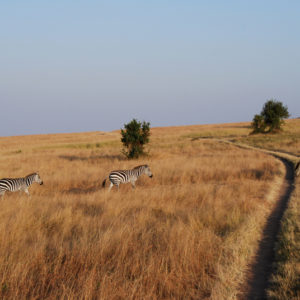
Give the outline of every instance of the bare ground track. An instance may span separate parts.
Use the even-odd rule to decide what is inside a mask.
[[[299,157],[287,153],[267,150],[238,143],[223,139],[210,138],[213,140],[230,144],[239,147],[263,152],[273,156],[282,161],[285,167],[285,177],[280,187],[279,192],[276,196],[275,206],[268,217],[264,229],[263,227],[262,237],[259,243],[258,249],[254,258],[250,264],[246,276],[246,281],[241,288],[241,294],[238,299],[243,300],[262,300],[267,299],[267,291],[272,273],[275,256],[275,246],[280,227],[282,217],[287,207],[289,200],[294,189],[294,182],[295,178],[293,161],[298,161]]]
[[[247,280],[244,289],[245,291],[242,299],[256,300],[267,299],[266,291],[269,285],[270,277],[272,273],[272,266],[274,261],[275,255],[274,249],[280,227],[280,222],[294,188],[294,173],[293,164],[289,161],[282,158],[278,158],[285,164],[285,180],[280,188],[280,192],[275,206],[268,218],[262,234],[262,239],[260,240],[258,250],[246,276]]]
[[[294,182],[295,178],[293,161],[299,160],[299,157],[286,153],[267,150],[233,142],[225,140],[218,140],[235,145],[239,147],[263,152],[273,156],[282,161],[285,167],[285,171],[284,180],[280,187],[279,192],[275,197],[277,198],[275,206],[268,217],[262,233],[262,237],[259,243],[257,252],[249,267],[246,277],[246,281],[242,288],[242,294],[240,299],[251,300],[262,300],[267,299],[267,291],[272,273],[275,256],[275,246],[280,227],[282,217],[287,207],[289,200],[294,189]]]

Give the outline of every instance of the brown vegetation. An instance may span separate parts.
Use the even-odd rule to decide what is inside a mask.
[[[266,196],[272,192],[273,183],[281,176],[282,166],[278,161],[268,155],[238,148],[231,145],[195,139],[201,133],[231,136],[241,131],[250,131],[245,124],[238,124],[236,129],[233,125],[203,126],[190,126],[175,128],[153,128],[149,158],[136,161],[125,161],[120,154],[120,133],[90,133],[0,138],[1,164],[0,177],[19,177],[38,170],[44,182],[44,186],[32,185],[30,198],[17,194],[6,194],[0,204],[0,298],[43,298],[94,299],[233,299],[238,293],[238,289],[244,277],[246,267],[256,248],[266,215],[272,207],[271,199]],[[127,169],[143,163],[149,164],[154,175],[153,180],[142,176],[137,182],[137,188],[133,191],[130,185],[122,185],[119,192],[100,189],[102,181],[112,169]]]

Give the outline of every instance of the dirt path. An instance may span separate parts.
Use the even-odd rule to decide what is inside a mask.
[[[274,249],[280,227],[280,222],[285,211],[289,200],[294,189],[294,169],[293,162],[299,161],[299,157],[287,153],[272,151],[233,142],[223,139],[218,139],[212,138],[212,140],[230,144],[242,148],[266,153],[273,156],[282,161],[285,167],[285,177],[278,190],[277,194],[275,194],[275,206],[266,221],[266,223],[262,233],[262,237],[259,243],[258,249],[256,254],[249,266],[246,276],[246,281],[241,288],[241,296],[237,299],[242,300],[263,300],[268,298],[266,292],[269,285],[270,277],[272,273],[272,265],[274,261],[275,255]]]
[[[260,300],[267,299],[267,295],[266,292],[269,285],[270,277],[272,273],[272,265],[274,261],[275,255],[274,249],[280,227],[280,222],[284,213],[291,195],[294,189],[294,167],[292,161],[298,160],[298,158],[290,154],[266,150],[249,146],[248,145],[238,144],[224,140],[221,141],[243,148],[264,152],[275,157],[283,162],[285,167],[285,177],[279,189],[279,193],[274,197],[278,198],[275,201],[276,205],[267,219],[266,224],[263,230],[261,241],[260,239],[258,250],[252,262],[249,266],[249,269],[246,276],[246,281],[242,289],[242,293],[241,300]]]
[[[281,159],[285,165],[286,172],[285,175],[285,179],[281,187],[275,207],[268,218],[262,234],[262,238],[259,243],[259,247],[253,262],[251,264],[247,276],[247,281],[243,289],[245,291],[244,296],[240,299],[247,299],[251,300],[260,299],[267,299],[266,294],[266,290],[268,287],[270,276],[272,272],[272,265],[274,261],[274,248],[280,226],[280,222],[288,203],[289,199],[294,188],[294,175],[293,164],[285,159]]]

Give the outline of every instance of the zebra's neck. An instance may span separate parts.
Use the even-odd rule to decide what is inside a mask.
[[[31,174],[31,175],[26,176],[25,181],[27,186],[30,186],[35,180],[35,174]]]
[[[137,167],[132,170],[137,177],[141,176],[144,172],[145,170],[145,166],[141,166]]]

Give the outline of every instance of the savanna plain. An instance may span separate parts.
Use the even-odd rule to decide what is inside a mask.
[[[156,128],[151,128],[151,140],[147,149],[148,155],[137,160],[126,160],[121,153],[120,132],[98,132],[10,137],[0,137],[0,177],[22,177],[37,170],[45,184],[41,186],[35,184],[30,187],[31,196],[19,193],[6,193],[0,202],[0,299],[234,299],[241,295],[247,267],[255,252],[267,216],[274,206],[272,195],[284,173],[284,164],[272,156],[256,151],[241,148],[209,138],[224,138],[261,146],[263,136],[250,137],[249,123],[211,125]],[[148,164],[154,176],[150,178],[144,175],[137,182],[135,191],[129,185],[121,185],[119,191],[113,188],[111,192],[100,186],[111,170],[129,169],[142,164]],[[299,154],[299,132],[295,129],[300,127],[300,120],[289,120],[280,138],[274,135],[268,145],[284,151]]]

